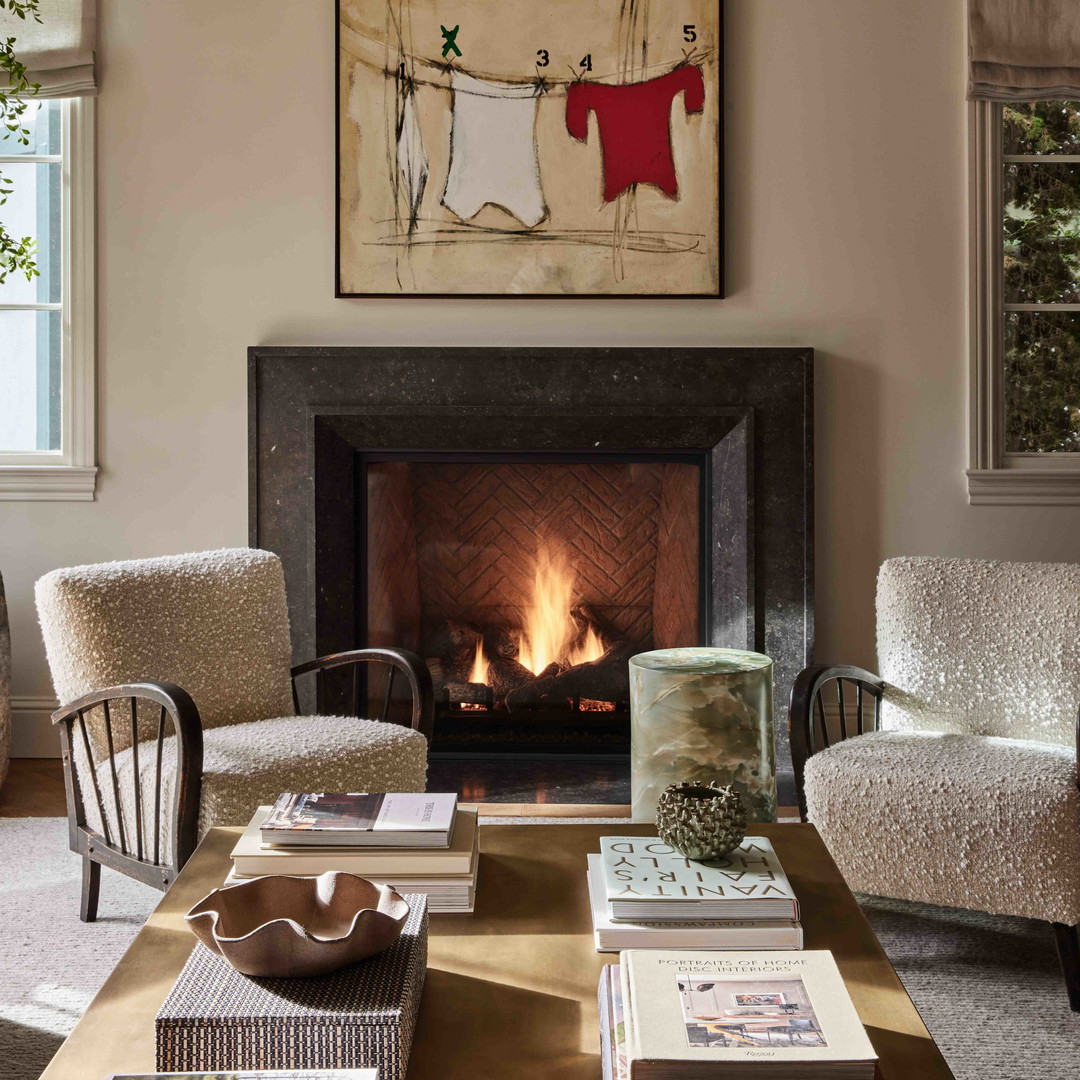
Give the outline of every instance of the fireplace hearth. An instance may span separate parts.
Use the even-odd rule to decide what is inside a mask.
[[[295,649],[302,656],[370,644],[411,648],[429,665],[438,694],[434,754],[620,754],[628,747],[628,657],[646,649],[705,644],[766,651],[775,658],[778,704],[812,651],[812,353],[802,349],[683,350],[441,349],[257,347],[250,350],[251,543],[277,552],[285,562]],[[319,711],[341,711],[350,689],[329,679],[317,689]],[[787,739],[777,731],[782,765]]]

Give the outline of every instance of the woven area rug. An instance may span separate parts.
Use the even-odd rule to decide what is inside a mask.
[[[1049,927],[1038,923],[873,898],[861,898],[874,929],[959,1080],[1055,1080],[1076,1074],[1080,1051],[1080,1016],[1068,1010]],[[0,819],[0,919],[6,931],[0,950],[0,1075],[6,1080],[35,1080],[112,969],[159,898],[161,893],[114,873],[103,871],[99,922],[87,927],[78,921],[80,862],[66,848],[66,820],[58,818]],[[484,824],[546,824],[598,819],[484,818]]]

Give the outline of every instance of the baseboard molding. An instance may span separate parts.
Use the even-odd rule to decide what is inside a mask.
[[[12,721],[12,735],[11,756],[23,758],[60,758],[60,741],[56,730],[51,723],[51,715],[58,706],[55,699],[47,696],[16,696],[11,697]]]

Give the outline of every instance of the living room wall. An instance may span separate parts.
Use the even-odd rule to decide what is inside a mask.
[[[52,754],[56,741],[46,722],[52,692],[32,602],[33,580],[56,566],[246,543],[246,347],[267,343],[441,345],[810,345],[817,351],[817,606],[819,659],[873,665],[873,579],[881,559],[902,553],[1061,561],[1075,559],[1071,508],[969,507],[966,496],[966,152],[963,1],[728,0],[726,19],[726,269],[729,298],[721,301],[334,300],[334,12],[331,0],[102,0],[98,113],[99,487],[96,503],[0,503],[0,568],[6,581],[14,640],[15,754]]]

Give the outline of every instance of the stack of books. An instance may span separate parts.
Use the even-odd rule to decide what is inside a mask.
[[[700,952],[631,950],[623,953],[620,964],[606,966],[600,978],[599,995],[603,1074],[606,1080],[741,1080],[806,1078],[810,1080],[873,1080],[876,1056],[849,997],[832,955],[826,951],[708,954]]]
[[[232,869],[226,885],[265,875],[307,876],[332,871],[347,872],[389,885],[402,893],[424,893],[431,913],[471,913],[474,909],[478,859],[478,831],[476,809],[458,806],[456,794],[290,794],[281,795],[274,807],[260,806],[232,852]]]
[[[623,949],[680,948],[711,950],[796,950],[804,947],[798,902],[768,838],[748,836],[740,847],[721,859],[693,862],[655,837],[613,836],[601,838],[601,853],[588,856],[588,882],[597,951],[618,951]]]

